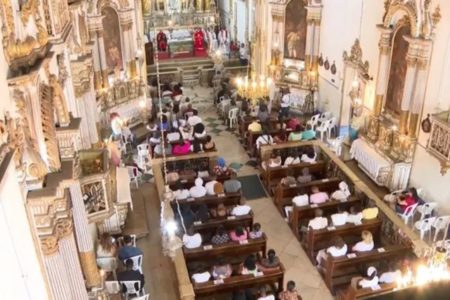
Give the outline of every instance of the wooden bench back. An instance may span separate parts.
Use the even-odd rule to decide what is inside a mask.
[[[203,235],[214,234],[219,226],[222,225],[227,230],[234,230],[237,226],[241,226],[245,228],[251,228],[253,225],[253,212],[251,212],[248,215],[232,217],[230,216],[222,218],[212,218],[205,222],[201,223],[194,223],[193,227],[195,232],[198,232]]]
[[[237,192],[235,193],[228,193],[220,195],[211,195],[198,198],[189,198],[181,200],[177,200],[179,204],[188,205],[194,205],[205,204],[209,207],[217,207],[221,202],[226,206],[230,206],[239,205],[241,201],[241,193]],[[176,210],[176,202],[172,200],[171,205],[175,212]]]
[[[350,286],[338,296],[338,300],[352,300],[365,299],[365,298],[379,294],[385,293],[391,291],[397,287],[397,283],[381,283],[380,285],[379,283],[380,289],[376,290],[374,290],[370,288],[361,288],[355,289],[354,287]]]
[[[310,163],[304,163],[290,165],[285,167],[284,166],[276,167],[267,167],[265,174],[265,184],[268,189],[275,183],[279,182],[283,177],[287,176],[288,170],[292,170],[294,176],[297,178],[297,176],[302,175],[302,171],[305,167],[309,169],[309,173],[315,177],[315,178],[320,179],[324,178],[326,171],[326,161],[318,161],[312,164]]]
[[[189,189],[195,185],[195,179],[198,177],[190,177],[188,178],[180,178],[180,182],[183,188],[185,189]],[[204,184],[210,181],[215,180],[222,183],[227,180],[231,177],[227,175],[222,175],[220,176],[211,176],[202,178]],[[170,187],[172,191],[174,191],[178,189],[177,184],[177,182],[170,182],[168,183]],[[212,174],[212,172],[210,169],[209,173]]]

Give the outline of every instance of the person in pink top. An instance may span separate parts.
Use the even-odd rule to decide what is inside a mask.
[[[238,226],[235,230],[231,231],[229,235],[230,235],[230,239],[233,241],[239,242],[242,241],[247,240],[248,236],[247,237],[247,232],[242,226]]]
[[[313,204],[318,204],[326,202],[329,198],[328,194],[324,192],[320,192],[319,188],[316,186],[315,186],[311,187],[310,203]]]
[[[172,150],[172,154],[176,156],[180,155],[184,155],[189,153],[190,152],[191,144],[189,140],[184,140],[180,139],[179,143],[174,146]]]

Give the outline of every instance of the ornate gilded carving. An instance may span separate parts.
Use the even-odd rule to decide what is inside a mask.
[[[51,236],[47,236],[40,239],[41,244],[41,248],[43,252],[44,255],[51,255],[58,251],[58,240],[56,236],[50,235]]]
[[[73,232],[73,223],[71,219],[67,218],[68,219],[60,219],[55,226],[55,232],[59,239],[62,239],[69,235]]]
[[[67,126],[70,122],[70,118],[64,94],[59,81],[56,75],[52,74],[49,77],[49,84],[52,89],[52,103],[55,110],[57,119],[57,123],[61,126]]]
[[[356,39],[351,49],[350,55],[348,55],[347,51],[344,51],[343,56],[344,61],[352,63],[359,67],[364,73],[368,73],[369,66],[369,62],[367,60],[363,62],[362,57],[362,49],[360,45],[359,39]]]

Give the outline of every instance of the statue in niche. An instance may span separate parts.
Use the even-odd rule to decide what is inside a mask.
[[[103,32],[104,36],[104,40],[106,59],[109,70],[113,71],[115,67],[123,68],[121,38],[121,33],[119,23],[119,18],[117,12],[112,8],[107,6],[107,7],[102,8],[102,14],[104,17],[102,21],[103,28],[105,29]]]
[[[297,59],[300,60],[304,60],[305,56],[306,34],[307,23],[306,22],[307,11],[303,0],[291,0],[286,7],[285,30],[285,37],[284,56],[287,58]]]
[[[49,77],[49,84],[52,89],[52,97],[54,108],[56,112],[57,119],[57,123],[61,126],[67,126],[70,122],[70,118],[66,103],[64,94],[60,84],[56,75],[52,74]]]

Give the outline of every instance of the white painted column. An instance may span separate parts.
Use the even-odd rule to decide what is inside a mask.
[[[392,29],[381,26],[376,27],[380,30],[381,34],[379,45],[379,60],[377,73],[376,92],[374,107],[374,115],[379,116],[382,110],[384,99],[386,93],[389,76],[390,58],[391,47],[390,45],[391,41]]]
[[[44,263],[49,279],[50,284],[53,294],[55,300],[63,300],[72,299],[71,290],[69,283],[71,279],[68,275],[64,261],[58,250],[50,255],[44,255]]]

